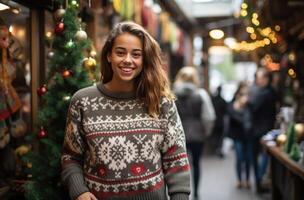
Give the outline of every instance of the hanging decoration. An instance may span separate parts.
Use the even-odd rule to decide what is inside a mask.
[[[46,137],[47,137],[47,132],[43,129],[45,128],[41,127],[39,133],[38,131],[37,137],[38,139],[42,139]]]
[[[37,91],[38,96],[41,96],[45,94],[48,90],[45,84],[44,85],[38,88]]]
[[[61,4],[60,8],[55,11],[54,15],[54,19],[57,21],[63,20],[62,19],[65,13],[65,8],[64,10]]]
[[[87,33],[81,29],[77,31],[75,35],[75,39],[78,41],[82,41],[87,39]]]
[[[60,22],[56,24],[54,32],[56,32],[54,33],[58,35],[61,34],[64,30],[64,26],[65,26],[63,22]]]

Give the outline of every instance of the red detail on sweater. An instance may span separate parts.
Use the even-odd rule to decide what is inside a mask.
[[[145,172],[146,170],[145,166],[142,164],[135,164],[131,166],[131,170],[132,174],[137,176]]]
[[[100,177],[102,177],[106,175],[107,171],[105,167],[104,166],[100,166],[98,170],[98,173]]]
[[[85,177],[90,180],[98,182],[104,184],[120,184],[136,182],[149,179],[158,175],[161,171],[161,169],[160,169],[155,172],[147,176],[144,176],[140,178],[132,178],[124,180],[105,180],[90,174],[86,173],[85,172]]]
[[[168,155],[172,155],[176,150],[177,148],[175,144],[174,146],[170,147],[167,152]]]
[[[162,160],[165,162],[169,162],[177,160],[180,160],[182,158],[186,158],[187,156],[187,154],[186,153],[182,153],[182,154],[174,156],[175,157],[165,158]]]
[[[152,186],[147,189],[145,189],[129,191],[114,192],[107,192],[97,191],[93,189],[89,190],[99,199],[104,199],[109,197],[120,196],[124,197],[127,196],[135,195],[139,193],[142,193],[154,191],[161,188],[164,184],[164,180],[162,180],[162,181],[153,186]]]
[[[181,171],[188,171],[190,169],[190,165],[185,165],[183,166],[178,166],[170,168],[166,170],[165,169],[165,173],[175,173]]]

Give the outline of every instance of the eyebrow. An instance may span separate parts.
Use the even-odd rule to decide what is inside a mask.
[[[126,50],[126,48],[122,47],[115,47],[115,50]],[[141,49],[132,49],[132,51],[144,51]]]

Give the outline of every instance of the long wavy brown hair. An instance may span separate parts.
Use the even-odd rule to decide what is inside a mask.
[[[141,40],[143,47],[143,69],[139,75],[135,79],[136,94],[139,99],[142,100],[147,107],[148,112],[151,116],[156,117],[160,114],[160,106],[161,98],[166,98],[169,100],[173,100],[174,96],[170,88],[170,83],[168,79],[165,71],[163,70],[161,56],[161,50],[158,44],[150,34],[141,26],[133,22],[123,22],[118,24],[113,28],[108,37],[103,47],[101,55],[101,79],[104,84],[112,80],[113,74],[111,63],[108,62],[107,56],[111,53],[115,39],[120,35],[124,33],[128,33],[133,35],[137,37]]]

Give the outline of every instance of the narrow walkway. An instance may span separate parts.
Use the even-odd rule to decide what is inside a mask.
[[[212,155],[204,155],[204,156],[201,162],[202,170],[201,180],[200,187],[200,200],[270,200],[270,193],[261,195],[256,194],[254,186],[253,173],[251,173],[251,179],[252,189],[238,189],[235,187],[236,183],[236,178],[234,165],[235,159],[234,151],[232,150],[230,141],[225,141],[225,148],[226,156],[222,159],[216,156]]]

